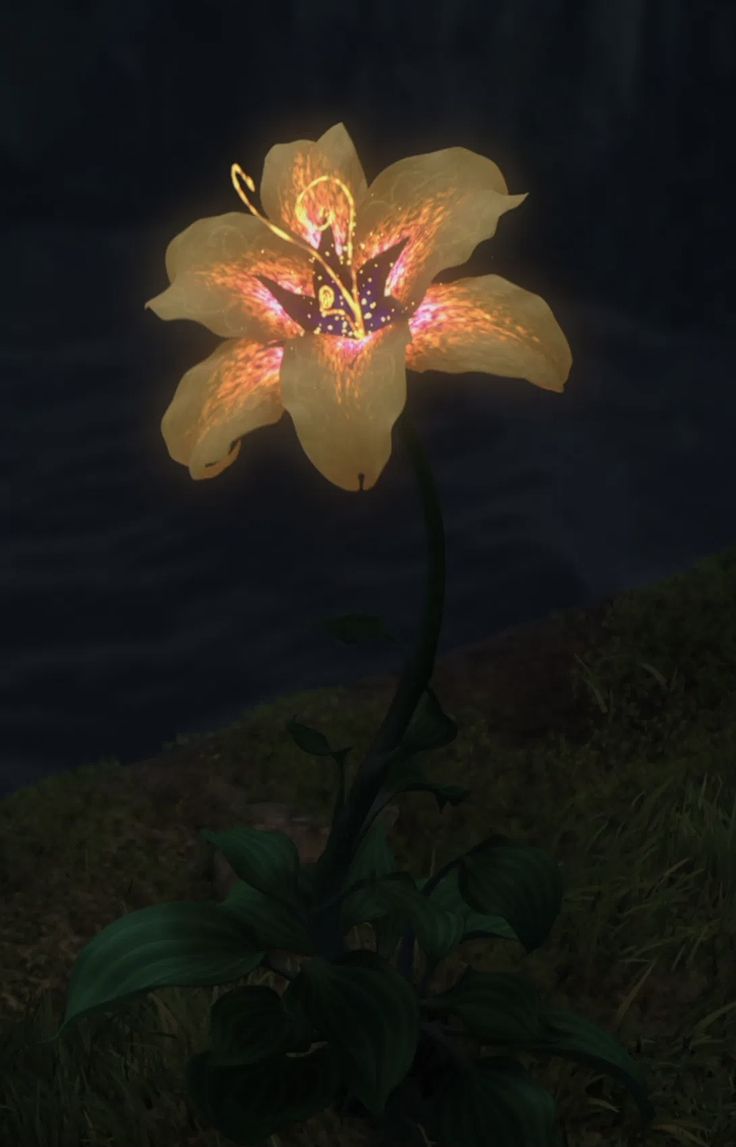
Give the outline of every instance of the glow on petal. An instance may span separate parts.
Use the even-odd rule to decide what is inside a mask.
[[[323,181],[314,185],[302,199],[302,204],[313,225],[309,225],[297,210],[297,202],[301,194],[316,180],[324,176],[333,176],[345,184],[356,205],[363,197],[367,188],[367,181],[353,142],[343,123],[338,123],[326,131],[317,141],[300,140],[287,144],[277,144],[270,149],[265,159],[261,184],[261,203],[269,219],[282,225],[292,233],[306,239],[310,246],[318,247],[321,233],[318,226],[323,215],[332,217],[337,249],[341,253],[346,246],[349,235],[350,204],[344,193],[334,181]]]
[[[465,263],[480,242],[494,236],[500,215],[524,202],[527,194],[509,195],[502,173],[493,161],[463,147],[453,147],[400,160],[384,169],[371,184],[358,213],[356,239],[359,261],[369,259],[406,236],[410,237],[387,280],[387,289],[410,311],[419,303],[430,282],[441,270]]]
[[[240,452],[240,437],[262,426],[277,422],[284,413],[279,394],[279,375],[283,353],[281,346],[265,347],[249,340],[238,339],[225,341],[205,360],[191,368],[183,375],[160,426],[171,458],[188,466],[193,479],[214,477],[232,463]]]
[[[163,319],[193,319],[222,337],[256,338],[265,341],[294,337],[301,334],[301,328],[283,309],[256,276],[261,273],[300,293],[312,293],[312,274],[307,254],[273,235],[258,218],[237,212],[197,220],[171,241],[166,251],[166,267],[171,285],[145,305]]]
[[[308,335],[285,345],[281,376],[281,402],[292,418],[302,447],[314,465],[328,480],[344,489],[353,491],[361,489],[359,475],[363,474],[363,489],[368,490],[376,483],[391,454],[391,431],[406,402],[405,348],[411,336],[406,320],[400,320],[362,339]]]
[[[418,372],[430,370],[445,372],[483,372],[502,376],[523,378],[544,389],[562,392],[570,371],[572,358],[569,345],[549,306],[541,297],[494,274],[457,280],[450,283],[430,285],[422,302],[410,319],[412,342],[407,349],[406,366]]]

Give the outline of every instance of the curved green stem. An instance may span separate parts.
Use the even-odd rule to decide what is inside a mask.
[[[443,522],[435,484],[428,460],[405,409],[395,425],[414,470],[418,483],[427,537],[427,572],[425,601],[416,644],[405,665],[394,697],[364,759],[357,770],[345,803],[335,816],[324,851],[316,865],[314,873],[314,889],[317,903],[322,904],[342,891],[364,822],[376,799],[389,766],[388,759],[401,741],[433,672],[442,619],[445,585],[445,543]],[[344,952],[339,925],[340,904],[333,904],[314,913],[315,936],[319,938],[321,950],[332,953],[328,958],[336,958]]]

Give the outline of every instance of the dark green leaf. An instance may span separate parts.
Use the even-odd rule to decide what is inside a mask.
[[[542,1016],[544,1005],[538,990],[532,982],[517,974],[504,972],[484,972],[468,967],[455,985],[447,991],[424,998],[421,1003],[422,1010],[443,1015],[448,1013],[461,1019],[467,1031],[486,1044],[527,1045],[542,1038],[546,1030]]]
[[[484,914],[475,912],[462,897],[459,890],[459,868],[452,868],[432,890],[430,894],[432,900],[437,906],[461,916],[463,923],[462,941],[490,936],[518,941],[516,933],[504,918],[496,914]],[[417,886],[421,892],[431,877],[417,879]]]
[[[394,953],[398,942],[405,930],[407,921],[411,921],[419,944],[431,965],[435,965],[465,939],[489,936],[518,940],[517,934],[507,921],[498,914],[482,914],[473,910],[458,891],[460,857],[428,896],[432,912],[428,914],[418,901],[419,893],[427,899],[423,890],[430,877],[414,879],[406,873],[397,873],[394,855],[382,832],[377,832],[375,823],[361,842],[350,869],[350,882],[342,899],[341,926],[345,932],[356,924],[367,922],[372,924],[380,954],[388,959]],[[402,883],[400,889],[389,885],[382,894],[382,877],[394,880],[397,876]]]
[[[348,1087],[374,1116],[381,1113],[388,1095],[406,1075],[414,1057],[418,1036],[418,1002],[415,990],[393,967],[375,953],[361,950],[348,952],[338,963],[330,963],[318,957],[306,961],[295,980],[289,984],[283,997],[284,1008],[298,1007],[326,1040],[339,1051]]]
[[[514,843],[499,834],[492,834],[460,857],[459,888],[463,899],[478,912],[500,916],[507,921],[528,953],[540,947],[547,938],[561,907],[563,880],[559,864],[543,850],[534,846]]]
[[[335,798],[333,818],[337,816],[344,804],[346,779],[345,774],[346,760],[353,747],[348,747],[333,750],[326,738],[321,732],[298,722],[295,719],[286,723],[285,727],[299,747],[305,752],[313,756],[322,757],[328,756],[332,757],[338,766],[338,786]]]
[[[315,950],[306,926],[292,908],[285,906],[239,880],[233,887],[228,895],[218,906],[238,919],[251,937],[255,946],[267,950],[277,948],[304,955],[314,955]]]
[[[279,993],[266,986],[248,985],[231,991],[219,997],[210,1010],[210,1035],[211,1045],[209,1062],[211,1066],[231,1066],[251,1064],[285,1052],[307,1052],[312,1042],[312,1027],[296,1009],[289,1013],[285,1012]]]
[[[229,982],[246,975],[261,963],[265,953],[255,948],[249,934],[239,921],[215,903],[182,901],[150,906],[127,914],[108,925],[86,945],[78,957],[71,974],[65,1017],[57,1035],[73,1020],[115,1005],[158,987],[216,985]]]
[[[400,744],[407,752],[414,753],[431,750],[451,743],[457,736],[458,724],[444,712],[433,689],[427,684],[421,696]]]
[[[439,812],[442,812],[447,803],[457,805],[469,796],[471,790],[458,786],[444,784],[427,780],[422,766],[411,759],[412,751],[403,746],[395,750],[391,755],[386,774],[370,814],[371,816],[376,808],[381,808],[399,793],[413,791],[429,791],[435,795]]]
[[[457,805],[470,795],[471,790],[459,786],[447,785],[422,779],[420,774],[417,770],[414,774],[418,779],[402,783],[400,788],[395,789],[394,792],[427,791],[435,795],[439,812],[442,812],[446,804]]]
[[[641,1067],[609,1033],[594,1023],[566,1009],[546,1009],[542,1015],[547,1029],[540,1040],[528,1045],[527,1051],[553,1055],[590,1065],[622,1081],[635,1099],[644,1120],[651,1120],[655,1115],[655,1110],[649,1099],[646,1081]]]
[[[285,727],[299,748],[310,755],[321,757],[333,757],[341,763],[352,748],[332,749],[327,738],[320,732],[293,719],[285,723]]]
[[[409,922],[416,933],[417,941],[431,962],[436,962],[460,942],[464,922],[460,915],[442,909],[429,897],[424,897],[415,885],[414,878],[407,872],[394,872],[379,879],[373,878],[370,884],[350,893],[342,903],[341,924],[344,931],[358,923],[377,921],[388,914],[394,926],[404,929]]]
[[[553,1097],[533,1079],[525,1069],[515,1061],[504,1057],[484,1057],[476,1062],[470,1071],[449,1071],[446,1084],[435,1097],[428,1131],[432,1139],[458,1147],[555,1147],[560,1142]]]
[[[299,907],[299,855],[293,840],[283,832],[241,827],[220,831],[200,830],[200,836],[220,849],[239,879],[276,900]]]
[[[380,1128],[384,1138],[384,1142],[396,1147],[427,1147],[428,1141],[421,1128],[426,1128],[431,1112],[431,1105],[423,1094],[419,1078],[412,1071],[390,1095],[380,1119]]]

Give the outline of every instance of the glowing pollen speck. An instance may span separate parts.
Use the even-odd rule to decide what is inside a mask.
[[[298,195],[295,210],[300,221],[321,232],[318,248],[286,232],[266,219],[249,201],[238,181],[241,175],[250,191],[255,191],[255,184],[237,163],[231,166],[231,179],[236,192],[252,213],[279,237],[307,251],[313,268],[313,297],[288,290],[262,274],[254,276],[266,287],[288,315],[307,332],[357,339],[362,339],[406,312],[398,300],[386,292],[386,279],[408,240],[407,236],[365,263],[357,271],[353,265],[353,237],[355,229],[355,204],[351,192],[341,180],[332,176],[321,176],[311,181]],[[303,206],[303,198],[314,186],[323,182],[336,183],[347,198],[349,210],[348,234],[346,248],[341,254],[337,253],[333,227],[336,217],[334,208],[324,214],[320,224],[310,219]],[[334,323],[324,323],[332,315],[338,320]]]

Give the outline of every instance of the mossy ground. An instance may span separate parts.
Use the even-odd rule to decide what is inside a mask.
[[[624,1087],[580,1065],[528,1055],[518,1057],[553,1094],[570,1147],[696,1144],[734,1147],[736,1129],[736,547],[658,585],[623,594],[591,610],[565,612],[438,663],[431,685],[460,727],[455,742],[423,759],[429,778],[471,788],[471,799],[440,814],[430,793],[410,793],[397,798],[401,816],[389,836],[400,866],[425,875],[494,830],[544,848],[564,865],[567,893],[547,945],[527,957],[520,945],[499,941],[469,941],[441,964],[432,987],[450,984],[464,966],[523,972],[535,981],[554,1007],[568,1007],[607,1028],[646,1069],[658,1118],[645,1134]],[[23,1147],[154,1147],[230,1147],[222,1137],[200,1126],[186,1102],[182,1079],[186,1058],[207,1046],[207,1012],[219,989],[163,989],[127,1006],[109,1030],[94,1018],[83,1020],[53,1047],[32,1047],[60,1023],[68,974],[80,949],[108,922],[145,904],[211,896],[199,828],[238,824],[234,794],[245,800],[283,800],[327,820],[334,795],[335,764],[302,754],[283,728],[291,716],[322,731],[334,746],[353,745],[350,762],[359,761],[391,698],[395,675],[344,688],[308,691],[250,711],[228,729],[176,742],[154,759],[124,768],[110,760],[45,780],[0,802],[0,875],[5,893],[0,911],[0,1140]],[[356,1147],[377,1141],[365,1123],[327,1113],[274,1139],[274,1147]],[[270,973],[256,973],[248,981],[273,983]]]

